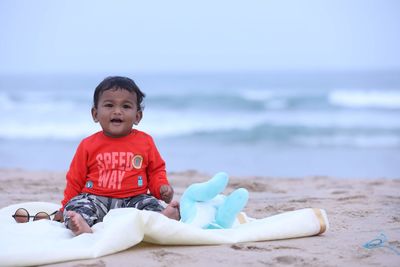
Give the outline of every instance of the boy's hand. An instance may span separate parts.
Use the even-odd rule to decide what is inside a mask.
[[[170,203],[172,201],[174,193],[174,191],[172,187],[168,185],[163,185],[160,187],[160,191],[161,199],[167,203]]]
[[[63,211],[62,213],[59,209],[55,215],[53,219],[55,221],[62,222],[64,221],[63,216]]]

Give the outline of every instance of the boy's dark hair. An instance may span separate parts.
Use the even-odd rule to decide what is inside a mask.
[[[94,94],[93,101],[93,105],[96,109],[98,106],[98,102],[101,95],[104,91],[112,89],[123,89],[136,94],[137,98],[137,105],[138,111],[144,110],[144,106],[142,104],[143,98],[144,100],[145,95],[139,88],[132,79],[126,77],[118,76],[112,76],[105,78],[96,88]]]

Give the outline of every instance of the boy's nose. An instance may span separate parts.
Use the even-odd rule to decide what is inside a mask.
[[[122,110],[120,107],[115,107],[113,111],[114,114],[121,114]]]

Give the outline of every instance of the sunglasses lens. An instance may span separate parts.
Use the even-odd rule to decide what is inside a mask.
[[[33,220],[36,221],[36,220],[47,219],[48,219],[49,221],[50,217],[47,213],[43,212],[40,212],[35,215]]]
[[[27,211],[25,209],[21,208],[19,209],[15,212],[14,216],[13,216],[16,222],[19,223],[25,223],[29,221],[29,215]]]

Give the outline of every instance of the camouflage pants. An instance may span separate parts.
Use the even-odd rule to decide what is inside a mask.
[[[85,219],[89,226],[92,226],[97,223],[102,221],[104,217],[111,209],[132,207],[141,210],[148,210],[153,211],[160,212],[164,210],[164,208],[158,200],[154,197],[150,195],[144,194],[138,195],[134,197],[128,198],[113,198],[101,196],[93,195],[94,194],[83,193],[73,198],[66,204],[63,215],[64,219],[64,225],[68,228],[69,219],[67,215],[67,211],[74,211],[78,213]]]

